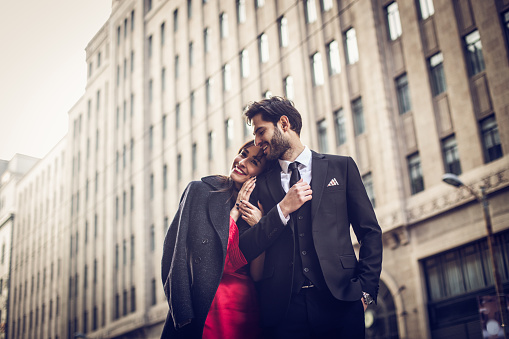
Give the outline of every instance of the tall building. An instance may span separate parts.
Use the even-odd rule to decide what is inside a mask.
[[[11,255],[13,226],[17,215],[16,200],[17,184],[34,165],[39,159],[24,155],[17,154],[9,161],[0,160],[0,338],[5,338],[7,323],[11,314],[9,307],[9,298],[13,296],[10,289],[11,273]]]
[[[413,1],[323,0],[177,0],[113,0],[111,16],[86,47],[88,78],[85,94],[69,111],[69,133],[64,141],[18,184],[17,216],[14,226],[13,260],[8,338],[158,338],[168,310],[159,273],[164,235],[177,208],[180,195],[188,182],[209,174],[226,174],[239,145],[253,137],[241,114],[251,101],[274,95],[287,96],[303,115],[302,140],[316,151],[353,156],[356,161],[384,233],[384,259],[378,306],[370,306],[366,314],[367,338],[442,338],[474,336],[482,332],[476,297],[494,293],[494,287],[481,207],[467,190],[454,188],[442,182],[443,173],[454,173],[475,190],[486,187],[504,289],[509,292],[509,97],[509,0],[417,0]],[[39,296],[37,280],[55,266],[58,272]],[[55,192],[58,198],[40,192]]]

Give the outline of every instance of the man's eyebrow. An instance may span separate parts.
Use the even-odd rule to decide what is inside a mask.
[[[244,152],[248,154],[249,154],[249,150],[246,148],[242,148],[241,152],[240,153]]]
[[[254,129],[253,135],[257,135],[255,134],[261,129],[265,127],[262,126],[258,127],[255,131]]]

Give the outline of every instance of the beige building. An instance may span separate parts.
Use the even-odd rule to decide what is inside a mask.
[[[6,338],[6,327],[8,319],[10,288],[11,247],[12,239],[12,230],[16,215],[16,186],[18,182],[31,168],[39,159],[19,154],[16,154],[10,161],[0,160],[0,257],[0,338]]]
[[[250,101],[277,94],[291,98],[303,116],[302,138],[307,145],[320,152],[349,155],[356,160],[384,233],[384,261],[378,306],[370,307],[366,318],[368,338],[426,338],[477,337],[482,332],[476,297],[494,293],[490,261],[486,248],[486,230],[480,206],[466,189],[456,189],[442,182],[443,173],[453,172],[478,192],[480,185],[486,185],[504,288],[509,291],[509,5],[508,0],[417,0],[413,1],[323,0],[185,0],[114,0],[110,18],[87,45],[88,82],[84,96],[69,110],[69,132],[66,139],[18,183],[11,289],[15,293],[9,304],[8,338],[158,338],[168,309],[162,288],[160,266],[163,239],[187,182],[212,173],[226,174],[239,145],[253,137],[241,114]],[[36,281],[53,269],[58,270],[40,295]]]

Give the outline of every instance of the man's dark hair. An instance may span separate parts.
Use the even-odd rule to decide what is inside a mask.
[[[294,106],[293,102],[285,98],[277,96],[274,96],[270,98],[251,103],[248,107],[244,114],[249,124],[251,124],[252,119],[258,114],[262,114],[262,120],[272,122],[275,127],[282,116],[287,116],[292,130],[295,131],[299,137],[302,126],[302,119],[300,114]]]

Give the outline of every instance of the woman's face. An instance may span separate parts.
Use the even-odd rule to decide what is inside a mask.
[[[234,182],[237,188],[240,188],[244,182],[250,178],[259,174],[264,168],[266,162],[266,158],[263,153],[263,150],[259,147],[254,145],[246,148],[243,148],[239,154],[234,158],[230,176]]]

